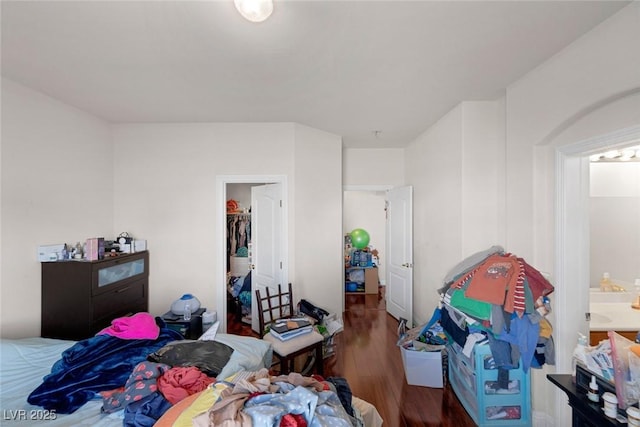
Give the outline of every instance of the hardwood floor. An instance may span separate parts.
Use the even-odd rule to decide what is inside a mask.
[[[450,386],[440,389],[408,385],[406,381],[400,350],[396,345],[398,321],[386,313],[383,286],[379,295],[345,295],[344,331],[336,335],[336,354],[324,360],[325,377],[338,376],[346,378],[350,385],[353,395],[371,403],[375,406],[383,419],[385,427],[401,427],[424,426],[462,427],[476,426],[458,400]],[[247,335],[254,335],[248,326],[234,322],[228,322],[228,333]]]

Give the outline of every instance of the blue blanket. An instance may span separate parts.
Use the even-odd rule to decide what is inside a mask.
[[[40,406],[49,410],[54,410],[58,413],[72,413],[101,391],[111,390],[123,386],[138,363],[146,360],[148,355],[156,351],[172,341],[184,339],[179,333],[165,327],[162,323],[159,336],[156,340],[145,339],[127,340],[108,335],[98,335],[78,342],[62,353],[61,358],[52,366],[51,373],[43,378],[43,383],[32,392],[27,399],[30,404]]]

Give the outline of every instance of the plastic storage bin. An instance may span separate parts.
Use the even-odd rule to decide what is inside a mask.
[[[446,350],[432,352],[412,350],[401,347],[401,350],[406,379],[408,384],[435,388],[443,388],[444,384],[443,375],[443,362],[442,353]]]
[[[494,387],[498,379],[498,370],[492,367],[489,362],[492,357],[490,347],[486,344],[477,344],[474,348],[470,357],[466,357],[462,352],[462,348],[451,339],[447,345],[449,366],[449,380],[454,391],[470,416],[480,426],[501,426],[506,427],[531,426],[531,406],[530,377],[529,373],[524,373],[521,368],[509,370],[509,387],[505,389],[498,389]]]

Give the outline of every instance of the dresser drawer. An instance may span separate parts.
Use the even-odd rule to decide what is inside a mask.
[[[120,287],[125,284],[130,284],[142,279],[148,277],[148,252],[142,252],[129,255],[122,255],[111,259],[107,259],[90,264],[92,272],[92,295],[95,296],[112,292],[111,288]]]
[[[449,348],[449,354],[453,353],[456,363],[463,363],[469,370],[474,371],[475,369],[475,360],[473,351],[471,357],[467,357],[463,352],[463,348],[458,345],[457,343],[450,340],[451,344],[448,348]]]
[[[138,307],[141,300],[146,302],[146,290],[148,281],[145,279],[118,288],[97,296],[93,297],[93,321],[109,316],[114,313],[121,313],[127,310],[127,307]]]
[[[449,369],[453,371],[459,382],[466,385],[470,392],[475,395],[476,391],[476,373],[469,365],[468,359],[461,353],[458,353],[454,351],[448,351],[449,359]]]

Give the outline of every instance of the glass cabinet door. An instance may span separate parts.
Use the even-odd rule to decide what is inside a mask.
[[[103,268],[98,271],[98,287],[102,287],[117,282],[127,279],[145,272],[145,259],[142,258]]]

